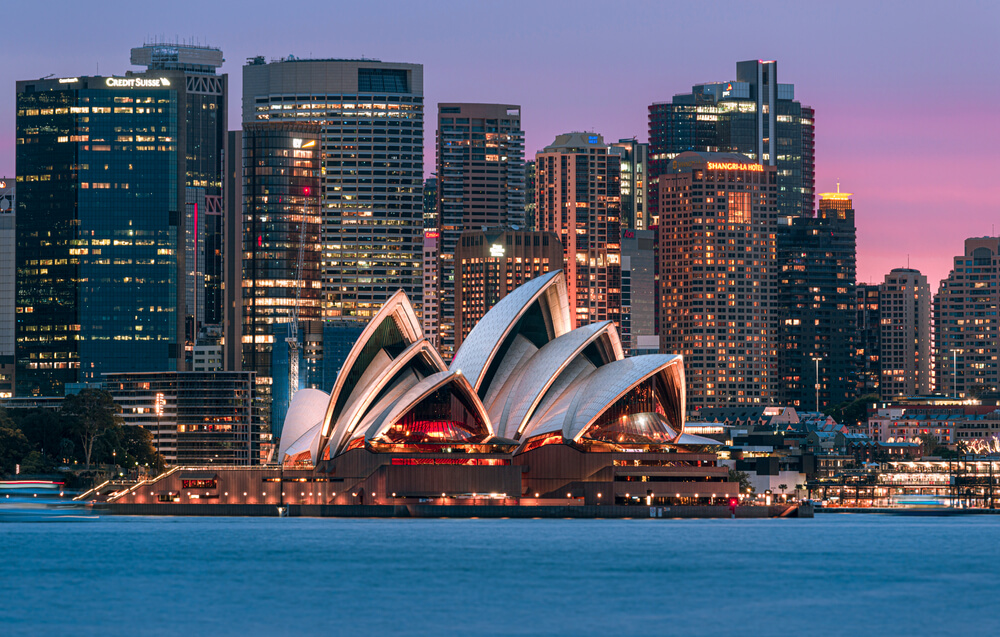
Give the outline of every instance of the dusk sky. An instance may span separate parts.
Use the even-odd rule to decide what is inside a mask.
[[[968,237],[996,234],[1000,215],[1000,37],[1000,3],[994,2],[792,2],[699,3],[575,1],[437,2],[255,2],[86,3],[49,1],[5,4],[0,84],[6,92],[0,111],[0,175],[14,175],[15,80],[41,77],[120,74],[129,69],[129,48],[154,40],[186,40],[222,48],[227,61],[222,71],[230,73],[230,126],[239,128],[242,65],[248,56],[366,58],[424,64],[427,173],[433,170],[436,103],[444,101],[521,103],[528,158],[562,132],[591,129],[613,140],[623,137],[647,138],[647,105],[686,91],[696,82],[734,80],[737,60],[777,59],[779,82],[795,84],[796,100],[816,108],[816,190],[854,192],[858,231],[858,281],[879,281],[892,267],[914,267],[926,274],[934,292]]]

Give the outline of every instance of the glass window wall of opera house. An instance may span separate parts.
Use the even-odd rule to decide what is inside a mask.
[[[218,486],[216,490],[248,496],[227,500],[253,503],[362,504],[440,503],[601,504],[718,504],[737,494],[738,484],[728,482],[728,468],[716,464],[715,441],[684,433],[685,393],[683,359],[678,355],[653,354],[626,358],[614,324],[608,320],[574,329],[564,273],[556,270],[532,279],[500,300],[470,332],[448,366],[423,334],[414,310],[402,289],[394,294],[371,319],[349,353],[329,393],[310,388],[297,391],[286,414],[275,460],[284,476],[272,483]],[[308,488],[285,488],[281,480],[323,481]],[[218,493],[205,495],[217,502],[228,501]]]

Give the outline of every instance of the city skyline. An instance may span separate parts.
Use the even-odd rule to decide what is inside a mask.
[[[596,3],[548,3],[541,6],[509,1],[505,11],[461,5],[412,6],[394,3],[341,8],[336,20],[301,20],[311,5],[298,6],[294,14],[257,19],[256,4],[243,6],[238,16],[225,8],[198,6],[199,25],[190,24],[182,2],[174,13],[151,21],[143,10],[96,13],[68,3],[45,15],[46,38],[39,38],[39,9],[18,6],[5,13],[9,24],[27,27],[11,30],[8,64],[0,70],[0,80],[13,104],[15,81],[48,75],[121,74],[130,69],[126,51],[147,41],[181,39],[221,48],[227,60],[221,71],[231,74],[231,95],[240,95],[240,70],[247,56],[360,57],[425,65],[427,108],[448,100],[522,104],[526,156],[532,156],[559,133],[589,129],[610,139],[647,136],[647,106],[687,91],[698,82],[730,80],[734,61],[757,58],[779,60],[782,80],[796,84],[796,99],[816,110],[816,192],[853,191],[858,211],[858,281],[879,281],[892,267],[915,267],[926,275],[933,291],[950,270],[953,253],[966,237],[995,234],[992,218],[997,192],[987,171],[997,164],[1000,128],[988,125],[999,88],[989,81],[998,47],[987,32],[1000,16],[997,7],[968,4],[964,12],[929,4],[845,5],[790,11],[783,8],[706,8],[639,3],[626,12],[601,11]],[[14,112],[6,109],[0,112],[0,174],[14,176]],[[580,48],[569,43],[625,34],[619,54],[609,55],[607,47]],[[433,127],[425,128],[425,174],[434,166]],[[488,15],[496,27],[488,31],[458,28]],[[955,96],[972,89],[978,99],[964,102],[960,117],[954,113]],[[229,127],[238,129],[240,105],[230,103]],[[380,14],[378,30],[363,29],[365,15]],[[718,44],[707,44],[706,33],[719,33]],[[80,36],[110,33],[92,41]]]

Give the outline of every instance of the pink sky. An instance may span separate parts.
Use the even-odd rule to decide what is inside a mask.
[[[239,127],[241,65],[248,56],[365,57],[425,64],[427,173],[433,169],[434,112],[439,101],[521,103],[529,157],[563,131],[594,130],[609,139],[647,136],[646,107],[704,81],[733,80],[738,59],[777,59],[780,82],[796,84],[796,98],[817,110],[817,190],[834,190],[839,178],[843,190],[855,193],[859,240],[858,281],[880,280],[891,268],[908,264],[925,272],[934,291],[966,237],[988,235],[999,218],[1000,184],[994,173],[1000,165],[1000,45],[994,33],[1000,21],[1000,3],[935,1],[804,3],[679,3],[639,0],[624,4],[590,0],[541,0],[335,3],[307,0],[289,5],[252,1],[235,6],[180,0],[170,5],[116,2],[84,4],[62,0],[19,4],[5,8],[4,64],[0,66],[0,105],[0,175],[14,174],[14,82],[51,73],[60,76],[125,72],[130,48],[152,39],[194,38],[224,50],[230,81],[231,127]]]

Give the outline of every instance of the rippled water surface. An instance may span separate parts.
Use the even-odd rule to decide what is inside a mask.
[[[811,520],[432,520],[105,517],[93,524],[0,524],[0,635],[329,635],[376,634],[657,635],[1000,634],[1000,517],[913,518],[826,514]]]

